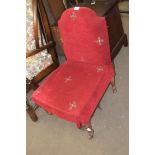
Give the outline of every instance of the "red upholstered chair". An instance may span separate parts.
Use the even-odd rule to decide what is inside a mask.
[[[110,56],[109,42],[106,21],[104,17],[98,17],[94,11],[88,8],[84,7],[76,7],[67,10],[62,14],[61,18],[58,23],[59,28],[60,32],[63,42],[64,51],[67,59],[65,63],[60,65],[40,86],[32,95],[32,99],[41,107],[51,113],[55,115],[68,121],[76,123],[77,127],[86,129],[88,132],[91,139],[94,132],[91,126],[90,120],[99,102],[111,81],[113,91],[117,90],[114,84],[114,71]]]

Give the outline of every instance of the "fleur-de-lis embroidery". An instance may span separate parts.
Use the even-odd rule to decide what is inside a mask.
[[[103,72],[104,71],[102,66],[98,66],[96,69],[97,72]]]
[[[72,80],[72,78],[73,77],[69,76],[65,78],[65,83],[67,83],[67,82]]]
[[[71,110],[77,108],[77,106],[76,101],[73,101],[69,103],[69,109]]]
[[[104,40],[102,38],[98,37],[96,41],[96,42],[100,47],[104,42]]]
[[[70,16],[71,19],[74,20],[78,17],[76,15],[74,11]]]

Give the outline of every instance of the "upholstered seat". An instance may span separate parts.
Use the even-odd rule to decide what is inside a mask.
[[[97,66],[99,65],[90,65],[86,63],[76,62],[68,62],[63,64],[55,71],[48,78],[38,89],[34,92],[32,97],[36,103],[49,112],[57,115],[69,121],[76,122],[79,128],[80,123],[87,124],[98,103],[107,87],[110,81],[114,75],[113,68],[108,65]]]
[[[58,23],[63,43],[64,50],[67,60],[66,62],[58,67],[40,86],[32,95],[32,99],[40,106],[47,111],[56,115],[66,120],[76,123],[78,128],[79,128],[88,124],[92,115],[110,82],[114,76],[114,71],[110,56],[109,43],[106,22],[105,18],[101,17],[98,17],[94,11],[88,8],[84,7],[78,8],[72,8],[65,11],[62,16]]]
[[[48,51],[46,50],[43,51],[32,56],[27,58],[26,61],[26,77],[30,80],[34,79],[32,78],[34,77],[43,70],[45,69],[53,63],[53,61],[50,54],[46,52]]]

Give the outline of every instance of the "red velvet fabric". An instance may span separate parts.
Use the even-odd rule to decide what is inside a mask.
[[[67,59],[67,61],[63,64],[50,75],[32,95],[32,99],[40,106],[44,109],[66,120],[76,123],[79,128],[81,124],[83,125],[87,124],[100,100],[114,75],[114,72],[110,57],[108,35],[107,31],[105,18],[97,16],[95,12],[89,9],[81,6],[79,10],[74,10],[74,8],[69,9],[64,12],[59,22],[59,27],[61,35],[63,41],[64,49]]]
[[[104,17],[98,17],[94,11],[88,8],[84,7],[80,7],[80,9],[79,10],[69,9],[64,12],[59,23],[59,27],[63,43],[64,51],[67,58],[67,60],[79,61],[86,62],[90,64],[99,64],[97,65],[106,64],[111,64],[110,54],[109,49],[109,42],[107,28],[106,21]],[[98,43],[99,41],[100,39],[100,43]]]

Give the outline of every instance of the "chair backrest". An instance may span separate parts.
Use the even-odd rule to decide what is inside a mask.
[[[108,33],[106,23],[106,21],[104,17],[98,17],[96,13],[92,10],[88,8],[84,7],[76,7],[74,8],[68,9],[64,12],[59,21],[58,24],[63,44],[65,54],[68,61],[78,61],[85,62],[87,63],[100,65],[105,64],[111,64],[110,52],[109,43]]]

